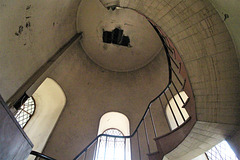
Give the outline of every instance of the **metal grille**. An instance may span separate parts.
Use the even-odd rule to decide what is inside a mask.
[[[225,141],[224,141],[220,143],[211,149],[207,152],[206,153],[207,156],[209,160],[238,160],[238,159],[235,154],[232,150],[228,143]]]
[[[35,110],[35,103],[32,97],[31,97],[26,100],[26,101],[20,108],[15,116],[16,119],[22,128],[24,128],[24,127],[30,119],[33,114]]]
[[[125,160],[126,154],[126,139],[122,138],[119,138],[107,137],[104,136],[100,138],[99,139],[97,150],[96,152],[97,152],[95,160]],[[123,136],[123,135],[119,130],[115,129],[108,129],[102,134],[114,135],[119,136]]]

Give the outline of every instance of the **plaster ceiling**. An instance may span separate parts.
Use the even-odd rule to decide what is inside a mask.
[[[154,29],[145,17],[132,10],[126,9],[118,9],[118,8],[113,11],[112,9],[108,10],[102,4],[99,0],[93,0],[91,1],[83,0],[80,5],[78,10],[77,23],[77,28],[79,32],[83,32],[83,37],[80,42],[84,50],[89,57],[97,64],[106,69],[113,71],[118,71],[122,72],[135,70],[145,66],[147,64],[154,59],[161,49],[162,48],[161,41],[158,36]],[[116,28],[123,30],[123,35],[129,37],[130,41],[130,45],[126,46],[123,46],[111,43],[103,43],[103,31],[112,31]]]

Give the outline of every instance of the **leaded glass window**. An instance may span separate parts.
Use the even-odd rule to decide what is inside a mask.
[[[226,141],[224,141],[215,146],[207,152],[206,153],[207,156],[209,160],[238,160],[238,159],[233,151],[229,145]]]
[[[98,141],[98,145],[96,153],[96,157],[95,160],[125,160],[126,158],[126,139],[122,138],[116,138],[103,136],[101,137],[100,137]],[[102,133],[104,134],[120,136],[123,136],[122,132],[117,129],[107,129],[107,130]]]
[[[16,119],[22,128],[24,128],[24,127],[30,119],[32,116],[35,110],[35,103],[33,97],[29,97],[31,98],[28,98],[24,104],[19,108],[15,116]]]

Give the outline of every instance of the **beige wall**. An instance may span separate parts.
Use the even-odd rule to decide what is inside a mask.
[[[53,79],[47,78],[39,87],[33,95],[36,105],[36,109],[33,116],[25,127],[24,130],[34,145],[33,150],[41,153],[58,119],[66,103],[66,98],[64,93],[60,86],[56,83]],[[30,155],[29,160],[34,158],[36,157]]]
[[[209,1],[195,0],[190,0],[186,1],[180,0],[163,1],[159,0],[142,1],[126,0],[122,0],[120,5],[132,8],[144,14],[155,21],[171,39],[177,48],[185,64],[193,89],[194,95],[195,95],[197,115],[198,120],[207,122],[225,124],[232,124],[239,125],[240,120],[239,116],[240,110],[240,104],[239,97],[240,91],[239,82],[240,78],[239,73],[239,64],[233,41],[225,24],[215,8],[211,4]],[[202,154],[203,150],[193,150],[190,146],[189,151],[189,155],[182,155],[183,159],[194,158],[190,156]],[[221,126],[220,132],[222,137],[226,138],[226,136],[233,134],[231,130],[235,130],[238,128],[235,126],[229,130]],[[179,158],[182,156],[180,154],[184,147],[186,152],[188,147],[180,145],[173,154]],[[215,143],[216,144],[222,140],[218,139]],[[204,147],[211,146],[202,144]]]
[[[148,104],[152,98],[158,95],[160,90],[161,90],[166,86],[167,82],[166,76],[168,73],[165,54],[162,52],[148,65],[144,68],[133,72],[119,73],[106,70],[98,66],[89,59],[82,49],[78,42],[76,42],[66,52],[65,56],[56,68],[51,72],[49,76],[55,79],[62,87],[66,95],[68,102],[53,132],[44,151],[44,153],[52,156],[58,159],[71,159],[81,151],[90,141],[94,139],[97,134],[100,117],[106,112],[113,111],[124,113],[129,119],[131,126],[131,133],[135,129],[145,110]],[[59,141],[60,138],[63,141]],[[65,152],[60,151],[65,150]]]
[[[70,1],[59,1],[55,0],[47,1],[48,0],[31,2],[27,0],[21,1],[16,0],[10,1],[4,1],[6,0],[0,2],[0,50],[0,82],[1,94],[4,100],[8,100],[30,77],[64,44],[76,33],[76,24],[75,26],[77,8],[80,1],[68,0]]]
[[[172,0],[168,2],[159,0],[141,1],[125,0],[120,3],[122,6],[131,7],[145,14],[156,22],[167,34],[173,41],[180,53],[186,66],[196,99],[197,113],[198,120],[210,122],[233,124],[239,125],[239,84],[239,71],[237,58],[234,46],[231,38],[225,25],[216,11],[208,1],[192,0],[184,1]],[[69,53],[56,69],[51,75],[63,86],[67,96],[71,101],[67,106],[61,117],[59,122],[50,139],[44,153],[65,159],[76,155],[89,141],[95,137],[97,130],[97,124],[102,114],[109,111],[120,111],[128,116],[133,128],[138,121],[145,105],[155,93],[159,92],[162,88],[154,88],[158,79],[160,83],[162,74],[156,74],[156,69],[162,67],[159,62],[160,58],[156,58],[153,62],[143,69],[125,74],[121,74],[107,71],[94,65],[86,56],[79,45],[77,44],[70,49]],[[207,148],[218,143],[225,137],[222,133],[230,134],[235,126],[228,130],[220,125],[221,127],[221,137],[205,148]],[[192,156],[196,157],[204,151],[200,148],[200,152],[196,151]],[[62,150],[69,150],[69,152],[58,154]],[[54,146],[60,146],[57,150],[53,150]],[[61,142],[57,141],[60,137],[64,140]],[[130,110],[135,108],[134,114]],[[163,73],[167,70],[158,70]],[[199,145],[204,144],[200,140]],[[85,116],[89,114],[95,116]],[[73,126],[72,128],[66,126]]]
[[[189,1],[177,0],[166,1],[158,0],[143,1],[137,0],[122,0],[120,4],[125,7],[133,8],[139,11],[155,21],[171,39],[177,48],[185,64],[193,89],[196,101],[197,116],[199,120],[204,121],[234,124],[239,125],[240,120],[239,116],[240,110],[240,104],[239,97],[240,91],[239,80],[240,82],[239,66],[235,49],[234,44],[227,28],[216,10],[209,1],[205,0],[187,0]]]
[[[206,152],[213,147],[222,141],[230,135],[231,135],[237,132],[240,128],[239,126],[230,125],[226,124],[221,124],[205,122],[197,121],[190,133],[180,145],[171,152],[166,155],[166,157],[170,160],[176,160],[174,159],[183,160],[190,160]]]
[[[119,5],[136,9],[155,21],[167,34],[173,41],[180,53],[186,66],[194,92],[198,119],[205,122],[231,124],[239,125],[240,120],[239,81],[239,64],[235,49],[238,45],[238,39],[229,35],[237,35],[236,25],[226,27],[225,23],[230,23],[232,11],[229,11],[230,18],[224,23],[217,11],[208,0],[121,0]],[[121,111],[129,117],[131,123],[135,126],[140,118],[148,102],[161,90],[165,83],[164,79],[166,72],[164,65],[164,57],[156,59],[144,69],[124,74],[107,71],[97,66],[86,57],[80,46],[76,43],[70,50],[65,58],[50,75],[62,86],[69,101],[67,108],[63,113],[47,145],[45,152],[58,158],[68,159],[80,151],[97,133],[97,123],[101,115],[108,111]],[[37,1],[31,3],[16,1],[0,1],[0,18],[0,82],[1,94],[5,100],[9,99],[30,76],[43,64],[72,36],[76,33],[75,19],[79,1]],[[224,6],[220,3],[212,3],[220,6],[218,10],[231,8],[234,1],[230,0],[228,5]],[[19,26],[23,26],[23,32],[19,31]],[[223,133],[227,128],[221,128]],[[139,112],[132,112],[128,109],[134,110]],[[68,152],[63,153],[60,151],[66,151],[68,148]],[[58,146],[57,150],[52,149]],[[61,144],[58,139],[62,139]],[[84,139],[85,135],[89,137]]]
[[[220,16],[224,21],[233,40],[237,52],[239,63],[240,65],[240,35],[239,37],[240,31],[240,1],[238,0],[210,0],[210,1],[217,10]],[[226,14],[230,17],[225,19],[225,15]]]
[[[205,154],[203,154],[199,156],[191,160],[208,160],[208,159]]]

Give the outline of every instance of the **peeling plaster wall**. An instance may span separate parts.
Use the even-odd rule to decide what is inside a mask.
[[[67,99],[67,104],[45,148],[44,153],[61,160],[70,159],[74,158],[86,145],[97,136],[99,121],[102,115],[107,112],[114,111],[125,114],[129,118],[130,124],[130,132],[133,132],[140,120],[149,102],[167,85],[167,79],[164,77],[168,77],[167,63],[165,53],[161,52],[159,54],[150,64],[143,68],[133,72],[119,73],[106,70],[98,66],[86,56],[78,41],[67,50],[68,52],[56,68],[52,72],[49,76],[58,82],[65,92]],[[160,128],[162,135],[168,131],[167,123],[161,110],[154,112],[158,115],[159,123],[163,124]],[[150,118],[146,123],[151,126]],[[157,107],[161,108],[160,104],[153,104]],[[144,132],[142,132],[140,136],[144,136]]]
[[[48,0],[40,1],[31,1],[27,0],[21,1],[14,0],[10,1],[6,0],[2,0],[0,3],[0,72],[0,92],[6,102],[26,80],[50,58],[64,44],[76,33],[76,12],[80,1],[69,0],[67,1],[59,1],[55,0],[47,1]]]

